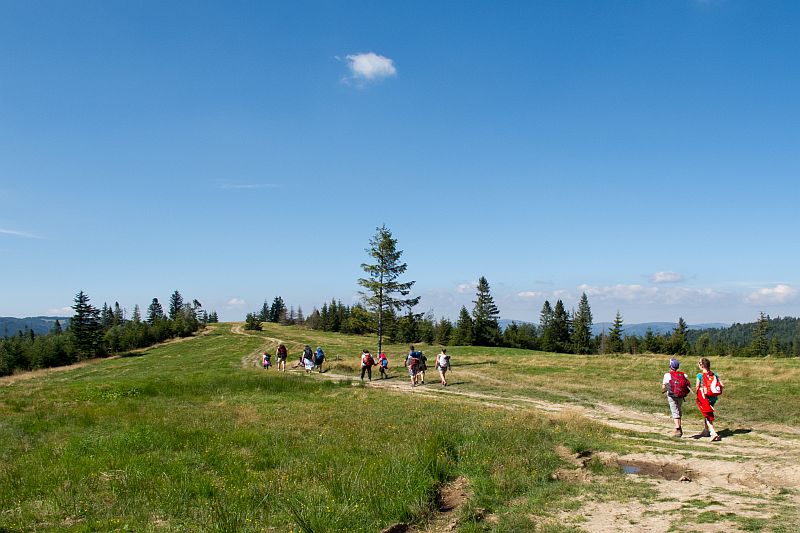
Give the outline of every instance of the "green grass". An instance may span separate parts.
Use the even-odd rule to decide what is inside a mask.
[[[360,351],[373,346],[374,338],[325,333],[272,325],[249,336],[233,335],[224,323],[206,336],[83,367],[0,386],[0,531],[127,531],[375,531],[397,522],[424,522],[434,514],[437,488],[460,475],[469,479],[471,498],[462,511],[461,531],[575,531],[575,526],[558,524],[553,518],[558,510],[575,508],[579,500],[623,501],[632,497],[646,501],[655,497],[649,484],[633,482],[594,459],[588,466],[595,477],[591,483],[556,481],[551,474],[566,466],[555,452],[560,445],[574,452],[608,450],[640,444],[613,438],[610,429],[570,415],[554,416],[481,407],[479,402],[455,398],[401,394],[298,373],[283,374],[241,364],[266,348],[274,353],[275,338],[288,344],[291,365],[305,343],[324,346],[332,373],[356,376]],[[459,390],[548,399],[588,406],[601,401],[657,412],[667,411],[659,392],[665,359],[647,356],[568,356],[509,349],[448,347],[454,361],[450,379]],[[800,368],[795,360],[765,361],[714,359],[727,387],[720,404],[723,424],[748,426],[769,421],[796,423],[800,417],[800,395],[796,394]],[[403,376],[401,364],[407,346],[385,346],[394,374]],[[432,361],[439,347],[422,346]],[[742,525],[757,531],[761,524],[755,521]]]
[[[191,341],[164,346],[133,357],[121,358],[2,386],[0,398],[0,530],[139,531],[213,530],[226,531],[374,531],[396,522],[423,521],[433,513],[437,487],[458,476],[467,476],[474,497],[469,505],[503,513],[497,530],[513,530],[521,519],[509,502],[516,498],[541,512],[583,489],[550,478],[561,464],[555,446],[592,450],[607,447],[609,430],[587,423],[475,408],[448,398],[433,399],[397,394],[299,374],[284,375],[241,366],[242,357],[264,347],[264,338],[231,335],[223,324],[215,332]],[[349,339],[330,336],[342,343],[343,353]],[[477,519],[464,527],[483,527]]]

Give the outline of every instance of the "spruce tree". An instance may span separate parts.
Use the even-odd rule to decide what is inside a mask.
[[[622,353],[623,349],[623,320],[620,312],[617,311],[616,316],[613,322],[606,341],[607,345],[606,346],[608,353]]]
[[[683,318],[679,317],[677,325],[671,335],[668,343],[669,349],[669,353],[673,354],[684,355],[689,353],[689,344],[686,338],[687,325]]]
[[[217,313],[214,309],[213,309],[209,315],[208,322],[211,323],[218,323],[219,321]]]
[[[260,311],[258,317],[262,322],[266,322],[270,321],[270,306],[266,298],[263,303]]]
[[[474,336],[473,321],[471,316],[464,305],[462,306],[452,338],[452,343],[456,345],[467,346],[473,345],[474,341]]]
[[[360,293],[368,309],[377,316],[378,353],[381,353],[384,330],[384,315],[389,311],[400,311],[413,308],[419,301],[419,297],[407,298],[415,281],[399,282],[398,278],[407,270],[407,264],[399,262],[403,252],[397,249],[397,240],[393,238],[391,231],[384,225],[376,229],[376,234],[369,240],[369,247],[365,250],[375,263],[362,263],[361,268],[367,273],[367,278],[359,278],[358,284],[364,288]]]
[[[134,310],[131,319],[132,322],[137,325],[141,323],[141,315],[139,307],[137,303],[134,308]]]
[[[61,325],[58,319],[57,318],[52,329],[53,336],[54,335],[61,335],[63,330]]]
[[[557,352],[567,352],[570,344],[570,319],[568,314],[565,309],[563,302],[559,299],[556,303],[553,313],[552,319],[550,323],[551,339]]]
[[[147,322],[152,325],[160,320],[164,319],[164,314],[163,309],[160,303],[157,298],[153,298],[152,302],[148,308],[147,318]]]
[[[753,334],[753,339],[749,347],[748,353],[757,356],[766,356],[768,352],[769,346],[767,335],[769,327],[769,317],[762,312],[760,312]]]
[[[442,317],[436,325],[434,332],[434,341],[443,346],[447,346],[450,342],[453,331],[453,324],[449,319]]]
[[[100,336],[101,332],[100,311],[91,305],[89,297],[81,290],[76,296],[72,308],[75,311],[69,325],[69,331],[72,335],[78,352],[81,358],[93,357],[98,354],[100,347]]]
[[[175,290],[170,297],[169,306],[169,319],[175,320],[178,314],[181,310],[183,306],[183,298],[179,291]]]
[[[282,297],[276,296],[274,299],[270,308],[269,319],[270,322],[277,323],[282,322],[284,318],[286,313],[286,306]]]
[[[124,312],[119,303],[120,302],[115,302],[113,312],[113,325],[120,325],[125,321]]]
[[[247,313],[245,321],[245,325],[244,329],[249,330],[258,331],[262,331],[262,326],[257,313]]]
[[[501,335],[498,322],[499,316],[499,311],[490,293],[489,283],[485,277],[481,276],[478,281],[476,292],[476,300],[473,302],[474,306],[472,314],[473,320],[474,344],[480,346],[497,346],[500,341]]]
[[[550,352],[556,351],[556,346],[554,334],[552,327],[553,317],[553,310],[548,300],[545,300],[540,313],[539,326],[541,333],[541,338],[540,342],[542,350]]]
[[[592,330],[591,330],[593,323],[592,313],[589,305],[588,298],[584,292],[581,297],[577,311],[574,316],[572,342],[575,353],[582,354],[587,354],[591,352]]]

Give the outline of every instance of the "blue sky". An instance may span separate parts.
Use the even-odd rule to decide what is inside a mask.
[[[800,316],[800,248],[797,244],[800,153],[800,3],[708,0],[577,2],[217,2],[27,1],[0,2],[0,316],[61,315],[81,289],[97,304],[117,301],[130,312],[157,296],[163,303],[175,288],[232,321],[277,295],[307,312],[334,297],[354,304],[368,240],[383,222],[393,231],[422,301],[417,310],[454,317],[463,303],[471,308],[476,278],[486,275],[503,318],[537,321],[544,298],[574,307],[585,290],[597,321],[611,320],[618,309],[627,323],[685,318],[689,323],[752,321],[760,313]]]

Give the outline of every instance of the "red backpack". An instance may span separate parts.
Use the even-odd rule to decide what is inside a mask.
[[[682,372],[674,371],[670,371],[670,376],[668,392],[668,396],[675,398],[684,398],[688,395],[690,386],[686,375]]]
[[[714,397],[718,396],[722,393],[723,389],[723,385],[719,380],[717,375],[712,372],[703,375],[703,385],[705,388],[706,396],[710,397]]]

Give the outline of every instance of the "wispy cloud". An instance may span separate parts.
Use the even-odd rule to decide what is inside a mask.
[[[70,316],[74,314],[74,310],[68,306],[58,308],[52,308],[47,310],[46,314],[50,316]]]
[[[653,274],[650,279],[654,283],[673,283],[682,281],[686,278],[684,276],[678,273],[669,271],[661,271]]]
[[[345,57],[350,74],[342,80],[347,83],[351,81],[358,82],[377,82],[397,75],[397,71],[395,67],[392,59],[370,52],[364,53],[352,54]]]
[[[745,297],[744,301],[749,304],[783,304],[791,302],[797,299],[800,295],[800,290],[789,285],[783,284],[778,284],[773,287],[759,289],[751,293]]]
[[[26,238],[37,239],[44,239],[41,236],[27,232],[8,229],[0,229],[0,234]]]
[[[219,185],[219,189],[228,190],[237,190],[260,189],[272,189],[280,187],[276,184],[266,183],[223,183]]]
[[[234,297],[235,298],[231,298],[228,302],[228,305],[234,307],[238,307],[242,306],[246,304],[246,300],[238,298]]]

